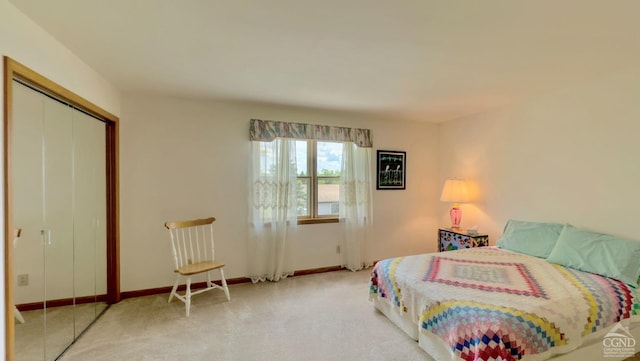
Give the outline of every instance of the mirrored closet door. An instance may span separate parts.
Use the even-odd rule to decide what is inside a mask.
[[[107,279],[107,240],[106,127],[104,122],[62,101],[31,85],[14,80],[12,96],[11,163],[13,219],[13,227],[21,229],[21,235],[14,240],[13,259],[13,298],[21,317],[15,322],[15,360],[54,360],[106,309]]]

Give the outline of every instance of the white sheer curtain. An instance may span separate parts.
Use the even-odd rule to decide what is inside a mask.
[[[373,175],[371,167],[371,148],[359,147],[351,142],[345,142],[343,148],[340,185],[340,221],[343,225],[346,259],[345,267],[350,270],[356,271],[372,265],[373,261],[369,255],[367,244],[371,229],[372,219],[372,181]]]
[[[249,274],[253,282],[266,281],[277,281],[293,274],[293,266],[291,261],[292,245],[291,231],[297,224],[296,201],[296,160],[295,141],[291,139],[283,139],[279,138],[269,142],[252,141],[252,161],[250,203],[249,258]]]

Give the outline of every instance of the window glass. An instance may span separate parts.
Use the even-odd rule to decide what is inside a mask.
[[[296,141],[296,161],[298,176],[309,176],[308,155],[308,141]]]
[[[325,142],[317,141],[317,171],[318,176],[340,176],[343,143],[329,142]]]
[[[297,173],[296,206],[298,217],[311,217],[311,180],[309,166],[308,162],[309,158],[309,141],[296,141],[296,159]]]
[[[296,192],[297,198],[296,202],[297,215],[300,217],[310,217],[310,189],[309,185],[311,180],[307,178],[297,178],[297,187]]]
[[[339,211],[340,190],[339,185],[341,166],[342,150],[343,144],[334,142],[323,142],[317,141],[316,164],[317,188],[317,216],[323,216],[338,215]]]
[[[297,197],[296,202],[297,214],[299,218],[312,219],[335,216],[339,215],[339,185],[343,144],[335,142],[326,142],[310,140],[296,141],[296,159],[297,173],[296,193]]]

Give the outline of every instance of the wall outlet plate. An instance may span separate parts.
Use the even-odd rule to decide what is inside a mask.
[[[29,280],[29,275],[27,274],[20,274],[18,275],[17,276],[17,286],[28,286]]]

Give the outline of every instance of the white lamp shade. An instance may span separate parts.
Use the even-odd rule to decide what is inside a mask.
[[[445,182],[440,199],[441,201],[446,202],[460,203],[465,202],[469,202],[470,198],[468,188],[466,183],[464,180],[456,179],[449,179],[445,181]]]

